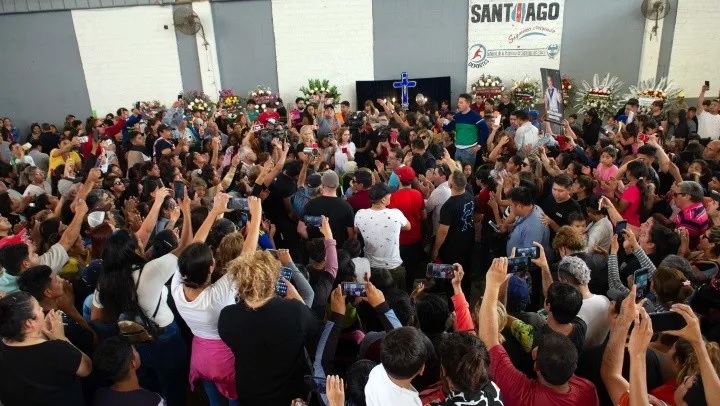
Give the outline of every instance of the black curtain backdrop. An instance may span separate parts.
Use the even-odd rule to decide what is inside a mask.
[[[372,100],[380,111],[383,109],[377,104],[376,99],[381,98],[390,100],[394,97],[397,103],[400,103],[401,89],[395,89],[392,83],[400,81],[400,76],[398,73],[398,78],[391,80],[369,81],[356,81],[356,89],[358,110],[362,110],[366,100]],[[418,93],[422,93],[429,101],[435,101],[439,104],[441,100],[448,100],[452,106],[455,104],[450,98],[450,76],[443,77],[419,78],[408,77],[408,80],[417,81],[417,86],[413,88],[408,88],[410,108],[411,110],[415,104],[415,99]]]

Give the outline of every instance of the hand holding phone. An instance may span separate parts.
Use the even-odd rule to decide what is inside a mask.
[[[428,263],[426,271],[426,277],[430,278],[447,279],[453,279],[455,275],[455,266],[451,264],[438,264]]]
[[[527,270],[529,266],[531,261],[529,257],[516,257],[512,258],[508,258],[508,273],[515,273]]]
[[[667,312],[649,313],[650,320],[652,324],[653,332],[659,332],[680,330],[685,327],[687,323],[680,313],[669,311]]]
[[[276,283],[275,292],[278,296],[283,297],[287,296],[288,287],[285,281],[290,281],[292,276],[292,269],[287,267],[281,268],[280,275]]]
[[[636,287],[636,299],[639,300],[644,298],[647,294],[649,287],[649,268],[641,268],[633,273],[634,284]]]
[[[538,259],[540,255],[540,251],[538,247],[536,246],[531,246],[533,247],[529,247],[517,248],[515,253],[517,257],[527,257],[533,259]]]
[[[311,216],[308,215],[304,216],[304,223],[309,227],[313,227],[320,228],[320,227],[322,223],[322,216]]]
[[[366,287],[364,283],[346,282],[342,282],[341,286],[342,288],[343,295],[349,297],[367,297],[367,292]]]

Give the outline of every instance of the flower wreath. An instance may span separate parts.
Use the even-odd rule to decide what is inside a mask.
[[[145,119],[154,118],[156,115],[158,113],[166,110],[166,106],[156,99],[152,101],[141,101],[139,110],[144,120]]]
[[[577,89],[574,80],[567,75],[563,75],[561,79],[561,87],[563,95],[563,103],[565,108],[569,107],[571,100],[575,98],[575,93],[576,95]]]
[[[515,81],[511,91],[511,97],[513,104],[519,108],[527,109],[531,109],[540,102],[541,89],[538,80],[531,79],[527,77],[520,81]]]
[[[242,106],[244,104],[244,100],[240,97],[234,94],[233,89],[222,89],[219,93],[219,99],[218,103],[219,107],[224,108],[227,112],[229,119],[234,120],[239,112],[241,112]]]
[[[585,113],[593,108],[596,109],[601,117],[612,115],[616,113],[622,100],[618,93],[619,89],[623,84],[617,76],[610,77],[609,72],[601,81],[597,73],[594,76],[592,85],[583,80],[581,87],[578,91],[576,97],[576,107],[579,113]]]
[[[505,89],[501,77],[483,74],[471,85],[471,94],[479,95],[485,99],[491,99],[495,101],[500,101],[502,94]]]
[[[261,85],[257,85],[255,89],[248,91],[248,98],[252,99],[256,102],[255,107],[256,110],[265,109],[270,102],[277,102],[278,95],[273,93],[270,87],[266,87]]]
[[[636,86],[629,86],[629,93],[625,95],[625,99],[633,98],[637,98],[639,102],[640,106],[638,110],[638,114],[651,114],[651,106],[654,101],[659,100],[664,101],[663,113],[669,111],[674,104],[682,103],[684,100],[684,93],[681,97],[682,90],[672,81],[664,77],[657,81],[653,79],[642,81]],[[669,100],[673,103],[668,103]]]
[[[303,96],[308,102],[317,103],[324,99],[328,99],[328,101],[332,101],[333,105],[339,103],[340,93],[338,93],[337,87],[330,84],[329,80],[323,79],[309,79],[307,87],[305,85],[299,89]]]
[[[186,91],[182,93],[182,98],[185,102],[186,106],[186,110],[188,110],[193,113],[198,112],[210,113],[214,105],[209,96],[201,91],[192,90],[190,91]]]

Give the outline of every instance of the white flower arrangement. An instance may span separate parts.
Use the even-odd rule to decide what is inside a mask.
[[[577,92],[576,99],[576,107],[579,113],[585,113],[592,108],[596,109],[601,117],[615,114],[621,101],[618,92],[623,83],[618,77],[611,77],[609,73],[601,80],[598,74],[594,75],[592,84],[583,81],[580,88]]]
[[[519,108],[532,109],[536,104],[540,103],[540,97],[542,92],[538,80],[527,77],[524,79],[519,81],[515,81],[511,91],[511,96],[513,104]]]
[[[501,99],[502,94],[505,90],[501,77],[482,74],[478,80],[471,85],[471,94],[481,95],[484,99],[491,99],[497,101]]]
[[[308,86],[303,86],[298,90],[302,93],[302,97],[311,102],[317,103],[324,99],[330,101],[331,99],[333,103],[338,103],[340,99],[340,94],[338,91],[336,86],[330,84],[329,80],[323,79],[308,79]]]
[[[680,102],[684,99],[684,93],[673,81],[663,76],[659,81],[652,79],[639,82],[637,86],[629,86],[629,92],[625,95],[625,99],[636,98],[641,101],[639,111],[640,114],[649,114],[652,101],[659,100],[664,102],[663,112],[666,112],[672,108],[672,103],[666,103],[670,100],[676,104]]]

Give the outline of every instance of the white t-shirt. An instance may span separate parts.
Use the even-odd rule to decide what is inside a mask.
[[[23,194],[23,196],[38,196],[44,194],[51,194],[51,185],[46,181],[40,186],[32,184],[28,185]]]
[[[224,275],[213,284],[201,292],[199,296],[193,301],[188,301],[184,293],[182,279],[179,270],[176,270],[171,283],[171,292],[178,312],[186,323],[194,335],[204,339],[221,340],[217,329],[220,312],[225,306],[235,304],[235,297],[237,293],[236,285],[231,280],[228,274]]]
[[[451,197],[451,191],[449,187],[449,183],[446,181],[439,185],[433,190],[425,203],[427,213],[432,213],[432,220],[433,228],[432,232],[434,236],[437,232],[439,225],[440,211],[445,202]]]
[[[609,303],[609,299],[601,295],[595,295],[588,299],[584,299],[580,310],[577,316],[585,322],[587,327],[584,348],[589,348],[597,346],[603,343],[609,331],[609,326],[607,318],[607,314]]]
[[[698,122],[698,135],[703,138],[709,138],[715,140],[720,139],[720,114],[714,114],[716,115],[700,110],[697,116]]]
[[[146,263],[142,271],[142,276],[140,279],[137,290],[139,304],[141,308],[151,320],[160,299],[160,304],[154,320],[161,328],[166,327],[174,321],[173,313],[167,303],[168,291],[164,284],[174,274],[178,267],[178,259],[173,253],[169,253],[161,257]],[[99,298],[99,293],[96,289],[94,293],[92,302],[94,307],[102,309],[103,306]],[[140,274],[140,270],[134,270],[132,273],[133,280],[137,285]]]
[[[526,122],[517,129],[514,138],[515,143],[518,150],[522,152],[525,145],[530,145],[534,148],[539,141],[539,131],[530,121]]]
[[[614,232],[613,225],[607,217],[603,217],[602,219],[588,226],[586,232],[586,245],[587,247],[586,252],[592,253],[595,246],[599,246],[609,251],[611,242]]]
[[[348,144],[344,146],[338,145],[334,155],[336,171],[342,173],[344,166],[348,161],[347,155],[342,152],[342,148],[347,148],[351,156],[355,157],[356,151],[356,147],[353,142],[349,142]]]
[[[354,224],[360,231],[365,243],[365,256],[369,261],[372,268],[393,269],[399,267],[402,263],[399,248],[399,238],[401,229],[408,221],[401,211],[397,209],[386,209],[381,210],[365,209],[359,210],[356,214]]]
[[[388,376],[382,364],[380,364],[371,369],[367,383],[364,390],[366,398],[366,404],[369,406],[378,406],[399,405],[408,406],[412,405],[423,406],[418,393],[414,388],[410,389],[403,388],[393,383]]]

